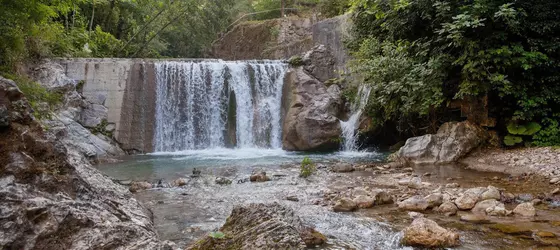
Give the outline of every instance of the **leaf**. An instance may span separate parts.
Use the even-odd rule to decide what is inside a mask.
[[[507,129],[510,134],[517,135],[523,135],[526,131],[527,130],[525,126],[517,124],[512,122],[513,123],[508,124]]]
[[[508,146],[514,146],[514,145],[522,142],[523,140],[522,138],[517,136],[508,135],[504,137],[504,144]]]
[[[524,133],[520,133],[520,135],[532,135],[536,133],[541,130],[542,126],[535,122],[531,122],[523,126],[527,129],[526,130]]]
[[[208,235],[211,237],[215,239],[221,239],[225,238],[225,234],[222,232],[218,231],[216,232],[212,232]]]

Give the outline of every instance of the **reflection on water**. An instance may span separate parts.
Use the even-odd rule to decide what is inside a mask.
[[[110,176],[117,179],[147,180],[168,179],[172,179],[185,176],[191,173],[193,168],[199,168],[204,172],[204,168],[227,167],[257,167],[278,166],[286,164],[291,164],[300,163],[304,157],[309,157],[313,162],[320,163],[329,163],[341,161],[348,162],[378,162],[385,159],[386,154],[375,152],[351,152],[317,153],[290,152],[279,149],[270,149],[248,148],[239,149],[215,148],[216,149],[192,150],[173,152],[164,152],[141,155],[128,156],[121,158],[122,162],[109,164],[103,164],[98,166],[99,169]]]

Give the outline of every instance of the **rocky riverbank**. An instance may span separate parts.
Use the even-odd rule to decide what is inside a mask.
[[[458,249],[494,249],[499,246],[517,249],[557,244],[560,231],[557,226],[560,213],[557,208],[560,197],[556,186],[543,181],[542,177],[535,175],[513,176],[501,173],[478,172],[459,165],[449,165],[409,167],[394,163],[386,164],[354,164],[337,163],[325,165],[319,164],[318,171],[306,179],[299,177],[299,165],[272,166],[266,169],[266,178],[254,178],[252,183],[249,177],[257,169],[250,167],[229,167],[205,169],[195,175],[183,177],[181,181],[169,180],[151,184],[153,188],[137,191],[135,196],[142,201],[153,211],[156,228],[162,237],[185,247],[211,232],[217,232],[226,220],[234,206],[249,206],[254,203],[269,204],[275,202],[292,210],[304,223],[325,235],[327,239],[323,249],[351,248],[356,249],[398,249],[402,244],[452,246],[459,245]],[[449,238],[434,241],[434,232],[439,232]],[[417,218],[427,218],[413,223]]]

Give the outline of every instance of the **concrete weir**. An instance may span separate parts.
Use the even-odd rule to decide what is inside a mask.
[[[168,60],[146,59],[98,59],[76,58],[74,59],[58,59],[68,77],[82,83],[78,89],[86,99],[92,103],[105,106],[108,110],[107,123],[115,125],[114,137],[124,150],[135,153],[168,152],[225,147],[256,147],[281,148],[281,128],[280,109],[282,84],[287,66],[284,62],[274,60],[226,61],[215,59],[176,59]]]
[[[154,65],[155,60],[147,59],[80,58],[71,59],[60,59],[56,60],[65,68],[66,75],[72,79],[82,82],[82,95],[89,100],[96,100],[108,109],[108,115],[107,122],[116,125],[114,136],[124,150],[135,152],[152,152],[155,122],[156,87]]]

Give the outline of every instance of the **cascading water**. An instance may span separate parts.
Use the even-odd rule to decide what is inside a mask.
[[[156,117],[155,150],[159,152],[166,152],[223,147],[249,148],[253,147],[270,148],[281,148],[281,142],[281,96],[284,75],[287,67],[284,63],[277,61],[232,61],[211,60],[207,61],[164,61],[155,63],[157,92]]]
[[[347,121],[340,121],[342,132],[342,136],[343,140],[342,149],[344,151],[358,151],[357,139],[357,135],[356,131],[359,125],[359,120],[364,108],[367,104],[369,96],[371,91],[371,87],[367,86],[360,86],[357,96],[358,99],[353,103],[351,109],[353,113]]]

